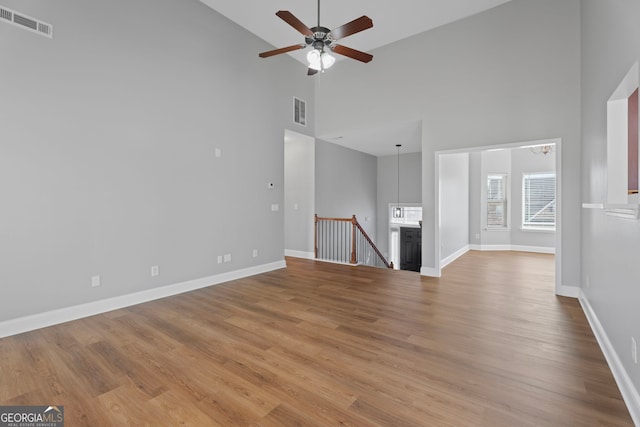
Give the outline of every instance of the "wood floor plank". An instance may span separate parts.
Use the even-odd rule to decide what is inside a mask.
[[[444,269],[442,278],[425,278],[418,273],[339,265],[292,258],[287,259],[287,268],[11,337],[0,339],[0,405],[63,405],[68,426],[149,425],[226,426],[515,426],[633,426],[619,391],[577,300],[554,296],[554,256],[541,254],[471,251]]]

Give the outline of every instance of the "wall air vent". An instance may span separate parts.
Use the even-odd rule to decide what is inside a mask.
[[[16,12],[3,6],[0,6],[0,22],[5,22],[26,30],[42,35],[49,38],[53,38],[53,27],[52,25],[18,12]]]
[[[298,98],[294,97],[294,123],[304,126],[306,126],[306,102]]]

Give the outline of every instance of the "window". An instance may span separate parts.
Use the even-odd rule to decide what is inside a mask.
[[[506,184],[507,176],[503,174],[489,174],[487,178],[487,228],[507,228],[507,215]]]
[[[542,228],[555,229],[556,215],[556,175],[554,171],[549,173],[531,173],[523,175],[523,217],[522,224],[523,228]]]

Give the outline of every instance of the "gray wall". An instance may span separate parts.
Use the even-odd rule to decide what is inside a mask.
[[[398,157],[394,156],[382,156],[377,158],[377,237],[376,244],[388,260],[389,254],[389,204],[398,202]],[[400,154],[400,202],[420,204],[422,195],[421,184],[422,169],[421,158],[421,153]]]
[[[0,99],[0,115],[3,132],[0,142],[0,282],[4,290],[0,303],[0,321],[281,260],[284,249],[283,214],[270,210],[271,204],[283,202],[283,128],[292,126],[292,96],[299,96],[314,106],[314,88],[302,65],[285,56],[262,61],[256,54],[269,46],[196,0],[87,0],[31,1],[5,0],[2,5],[54,24],[54,40],[0,23],[1,79],[5,84]],[[314,134],[314,114],[310,112],[308,126],[299,132]],[[232,253],[232,262],[217,265],[217,255]],[[103,286],[91,288],[90,277],[100,274]],[[160,265],[160,276],[150,277],[151,265]],[[276,183],[276,190],[267,190],[268,181]],[[221,148],[222,157],[214,158],[215,148]],[[259,257],[252,258],[252,249],[259,249]]]
[[[469,242],[473,245],[479,245],[481,242],[481,232],[484,227],[481,216],[482,212],[485,211],[482,207],[482,200],[481,195],[483,190],[486,186],[479,177],[483,176],[481,168],[482,164],[481,157],[483,153],[479,151],[469,152]]]
[[[285,183],[284,206],[285,242],[285,249],[288,254],[294,254],[290,251],[310,254],[314,252],[314,225],[315,203],[315,139],[292,131],[285,131]]]
[[[332,217],[349,218],[355,214],[358,220],[373,241],[376,242],[376,204],[377,182],[377,157],[320,140],[316,140],[316,180],[316,213],[322,217]]]
[[[640,55],[640,2],[633,0],[602,1],[596,0],[585,0],[582,4],[582,114],[583,149],[581,158],[583,169],[582,201],[589,203],[603,203],[606,199],[606,102]],[[640,264],[637,259],[640,252],[640,222],[607,216],[602,210],[582,209],[582,264],[583,292],[600,322],[636,390],[640,390],[640,368],[631,361],[631,336],[640,341],[640,312],[638,305],[640,298]],[[640,410],[636,401],[636,411]]]
[[[468,249],[469,221],[469,153],[439,155],[440,162],[439,171],[441,221],[440,222],[441,236],[440,243],[441,247],[440,260],[444,260],[462,250]]]
[[[580,203],[580,4],[578,0],[515,0],[489,11],[375,50],[373,62],[365,65],[349,60],[335,65],[340,72],[329,73],[317,82],[318,134],[330,134],[336,130],[418,117],[422,120],[423,140],[423,201],[425,212],[432,212],[435,202],[434,152],[438,151],[551,138],[563,138],[563,198],[562,275],[560,279],[563,285],[578,286],[580,281]],[[435,215],[425,214],[423,241],[423,267],[434,268],[436,264],[434,247]],[[350,99],[339,104],[335,99]]]

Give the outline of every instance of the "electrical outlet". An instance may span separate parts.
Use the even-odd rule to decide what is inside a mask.
[[[638,364],[638,360],[637,345],[636,339],[633,337],[631,339],[631,349],[632,359],[634,363],[634,364]]]
[[[224,261],[225,263],[230,262],[231,262],[231,254],[225,254],[224,257]]]
[[[101,280],[100,276],[92,276],[91,279],[91,286],[95,288],[101,286]]]
[[[279,204],[272,204],[271,207],[271,211],[276,212],[280,211],[279,210]]]
[[[220,148],[215,148],[215,156],[216,158],[220,158],[222,154]]]
[[[588,289],[590,288],[590,280],[589,275],[586,275],[585,282],[585,288]]]
[[[252,253],[253,258],[259,257],[258,256],[258,251],[257,249],[253,249],[253,255]]]
[[[158,276],[159,274],[159,266],[156,265],[151,267],[151,276],[154,277]]]
[[[479,240],[480,238],[480,234],[478,233],[477,232],[475,236],[476,240]]]
[[[220,255],[218,256],[217,257],[217,263],[219,264],[223,263],[223,257],[224,256]]]

